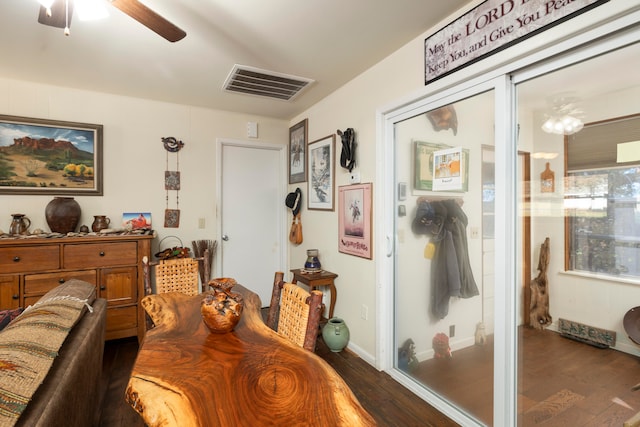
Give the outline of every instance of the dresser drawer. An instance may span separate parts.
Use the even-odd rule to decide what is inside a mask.
[[[63,251],[63,268],[67,269],[82,268],[107,267],[125,265],[135,265],[137,262],[137,246],[136,242],[121,242],[121,243],[87,244],[73,244],[65,245]]]
[[[107,322],[106,332],[109,333],[117,332],[119,330],[133,329],[137,328],[137,306],[129,306],[127,307],[116,307],[108,309],[106,314]]]
[[[57,286],[71,279],[77,279],[85,281],[94,285],[95,286],[97,282],[97,274],[96,270],[85,270],[83,271],[74,271],[66,272],[62,271],[53,273],[31,274],[24,276],[24,289],[25,299],[29,296],[37,296],[38,298]]]
[[[0,270],[3,273],[13,273],[52,270],[59,268],[60,253],[58,244],[49,246],[30,246],[10,247],[0,248]]]

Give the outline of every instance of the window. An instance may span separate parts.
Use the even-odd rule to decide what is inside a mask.
[[[566,210],[568,249],[567,269],[571,270],[626,277],[640,277],[640,155],[630,162],[621,162],[617,155],[617,144],[640,140],[640,115],[589,125],[582,131],[567,138],[567,175],[564,206]]]

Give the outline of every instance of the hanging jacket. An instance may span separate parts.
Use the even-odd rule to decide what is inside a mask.
[[[448,215],[444,227],[452,233],[453,245],[455,250],[461,284],[460,295],[463,298],[469,298],[480,294],[473,275],[470,263],[466,229],[468,223],[468,219],[461,207],[454,199],[448,199],[441,202],[446,209]]]

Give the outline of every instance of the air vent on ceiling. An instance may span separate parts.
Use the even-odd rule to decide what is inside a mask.
[[[292,100],[311,84],[314,80],[291,75],[284,74],[236,64],[225,81],[223,87],[224,90],[288,101]]]

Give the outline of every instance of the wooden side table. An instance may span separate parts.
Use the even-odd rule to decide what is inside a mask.
[[[316,289],[321,286],[329,286],[330,290],[330,295],[329,318],[333,317],[334,308],[337,296],[337,291],[335,286],[334,279],[339,275],[325,270],[318,272],[310,273],[303,270],[305,269],[292,269],[293,276],[292,283],[296,284],[299,281],[308,286],[312,290]]]

